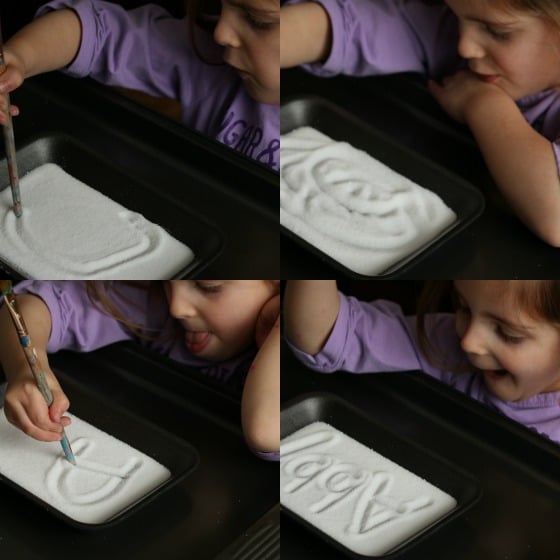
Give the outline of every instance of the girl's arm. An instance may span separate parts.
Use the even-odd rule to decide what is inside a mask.
[[[252,449],[269,452],[278,450],[280,443],[280,411],[279,407],[280,391],[280,334],[279,297],[277,296],[266,305],[263,312],[272,313],[275,319],[271,328],[261,345],[257,332],[257,339],[259,350],[249,370],[244,386],[242,398],[242,426],[248,444]]]
[[[43,441],[59,441],[62,428],[70,423],[69,419],[62,416],[70,405],[48,365],[46,350],[51,328],[51,317],[49,309],[39,297],[25,294],[17,296],[19,309],[27,327],[38,357],[45,370],[48,384],[54,399],[49,409],[37,386],[20,344],[19,339],[6,305],[0,308],[0,363],[7,379],[8,385],[5,397],[4,410],[8,420],[30,436]]]
[[[51,12],[33,21],[19,31],[6,43],[4,51],[6,66],[6,70],[0,77],[0,93],[4,94],[12,91],[19,87],[25,79],[34,75],[58,69],[68,65],[75,57],[79,49],[81,41],[81,23],[75,12],[69,8]],[[3,95],[0,100],[0,124],[5,124],[6,118],[4,112],[6,101]]]
[[[467,121],[472,132],[476,139],[495,182],[519,218],[538,236],[552,246],[560,247],[560,181],[558,173],[558,166],[551,143],[531,127],[512,100],[485,104],[472,111]]]
[[[505,92],[496,86],[482,82],[470,72],[464,71],[450,78],[441,87],[431,82],[430,89],[445,110],[454,118],[467,124],[474,136],[495,182],[519,218],[539,237],[553,246],[560,246],[560,181],[557,161],[550,141],[534,130],[526,120],[513,99]]]
[[[307,63],[323,62],[327,59],[331,48],[332,36],[331,21],[326,11],[321,4],[314,2],[306,2],[300,4],[288,5],[281,8],[280,58],[280,68],[288,68]]]
[[[287,282],[284,299],[285,333],[290,342],[301,351],[314,355],[322,349],[336,321],[339,311],[339,297],[335,280],[291,280]]]

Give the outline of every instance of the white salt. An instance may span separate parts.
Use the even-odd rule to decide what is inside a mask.
[[[175,276],[193,260],[194,255],[191,249],[174,238],[161,227],[147,220],[140,214],[130,211],[67,173],[56,164],[44,164],[21,178],[20,187],[24,214],[18,219],[12,211],[11,191],[9,187],[0,191],[0,259],[24,277],[58,279],[166,279]]]
[[[382,555],[415,536],[454,509],[457,503],[454,498],[416,475],[358,442],[326,423],[318,422],[308,425],[283,439],[281,443],[280,499],[282,505],[295,513],[355,553],[370,556]]]
[[[65,429],[76,458],[77,465],[73,466],[65,458],[59,443],[41,442],[33,439],[8,423],[2,409],[0,409],[0,474],[36,496],[73,520],[88,524],[104,523],[133,505],[164,483],[172,475],[168,469],[138,450],[72,415],[72,425]]]
[[[380,274],[434,240],[458,219],[455,214],[435,193],[420,186],[391,169],[368,154],[344,142],[338,142],[310,127],[303,127],[281,136],[280,209],[281,224],[312,245],[354,272],[366,275]]]

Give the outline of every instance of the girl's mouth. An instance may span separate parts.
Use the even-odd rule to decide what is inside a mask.
[[[507,371],[503,369],[499,369],[501,370],[483,370],[482,373],[487,377],[493,380],[498,380],[502,379],[508,375]]]
[[[239,75],[241,79],[245,79],[249,78],[250,74],[244,70],[236,69],[237,74]]]
[[[494,75],[488,75],[478,74],[478,78],[482,81],[486,83],[492,84],[493,83],[498,79],[498,76]]]
[[[211,333],[207,331],[185,331],[185,344],[187,348],[191,353],[195,354],[200,353],[206,348],[210,341],[211,337]]]
[[[224,58],[224,62],[230,66],[242,79],[245,78],[249,77],[251,75],[246,71],[241,69],[234,65],[230,63]]]

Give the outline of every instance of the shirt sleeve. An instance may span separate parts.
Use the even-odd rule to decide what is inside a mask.
[[[451,72],[458,64],[459,58],[456,46],[458,37],[456,19],[443,3],[438,5],[428,5],[416,0],[317,0],[327,12],[331,21],[332,37],[332,47],[329,58],[322,64],[305,65],[306,69],[317,75],[326,77],[342,74],[361,76],[402,72],[420,72],[435,77]]]
[[[421,371],[453,385],[456,374],[450,373],[454,366],[459,367],[465,363],[454,327],[452,314],[431,315],[426,324],[426,336],[434,349],[434,356],[427,357],[421,350],[416,331],[416,317],[404,315],[400,306],[393,302],[382,300],[371,302],[365,302],[340,294],[340,305],[339,314],[332,331],[323,348],[317,355],[311,355],[301,351],[288,341],[288,343],[299,360],[311,369],[324,373],[343,371],[354,373],[368,373],[398,371]],[[449,367],[443,369],[437,365],[440,361]]]
[[[203,64],[190,47],[187,20],[174,18],[163,8],[154,4],[150,4],[128,11],[116,4],[95,0],[53,0],[39,9],[36,15],[40,16],[50,11],[67,8],[75,11],[81,21],[82,35],[79,52],[64,72],[74,77],[89,77],[108,85],[115,85],[143,91],[149,94],[187,100],[196,93],[193,87],[190,92],[185,90],[189,83],[197,83]],[[183,78],[185,65],[189,68],[191,80],[185,82]],[[209,47],[205,44],[203,50]]]
[[[92,304],[87,295],[85,283],[77,281],[25,281],[15,286],[15,292],[31,294],[41,298],[50,310],[52,325],[47,348],[47,352],[55,352],[62,349],[81,351],[90,351],[123,340],[130,340],[132,337],[118,321]]]

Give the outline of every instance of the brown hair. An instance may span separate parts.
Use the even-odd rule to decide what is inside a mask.
[[[555,0],[487,0],[487,4],[503,8],[506,10],[528,12],[549,22],[560,31],[560,3]],[[444,0],[423,0],[424,3],[430,5],[440,5],[444,3]]]
[[[205,63],[214,66],[219,66],[224,64],[223,60],[209,60],[200,49],[195,38],[200,27],[212,33],[217,21],[216,17],[220,14],[215,10],[220,3],[213,0],[184,0],[185,13],[186,13],[189,31],[189,39],[192,47],[197,57]]]
[[[536,319],[540,319],[555,325],[560,329],[560,280],[502,280],[505,284],[503,292],[519,310]],[[446,361],[444,349],[435,347],[427,335],[429,322],[435,319],[434,313],[438,311],[454,311],[456,305],[453,300],[453,280],[433,280],[425,283],[419,299],[417,318],[417,332],[420,348],[425,357],[435,366],[444,368],[456,367]]]
[[[86,281],[86,292],[90,301],[94,307],[114,318],[126,328],[132,335],[145,339],[153,339],[157,338],[158,331],[154,329],[149,329],[144,325],[138,324],[130,321],[123,315],[119,308],[118,301],[130,304],[132,303],[119,289],[120,286],[126,285],[131,286],[151,292],[156,295],[159,291],[164,298],[163,286],[162,282],[154,281],[121,281],[117,282],[113,281]]]
[[[119,287],[125,285],[131,286],[151,292],[152,297],[161,297],[163,301],[166,301],[163,285],[163,281],[85,281],[87,295],[90,301],[96,308],[114,318],[120,323],[133,335],[142,339],[153,340],[157,339],[160,334],[159,330],[147,327],[147,326],[132,322],[125,317],[120,310],[118,303],[119,301],[129,304],[133,304],[119,289]],[[263,280],[274,287],[274,295],[280,294],[280,282],[277,280]]]

